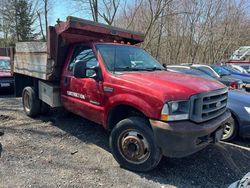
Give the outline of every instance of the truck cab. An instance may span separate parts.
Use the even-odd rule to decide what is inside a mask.
[[[148,171],[156,167],[162,156],[175,157],[184,157],[202,149],[211,143],[218,142],[222,136],[224,125],[230,117],[230,112],[226,109],[227,99],[227,87],[219,82],[193,76],[169,72],[143,49],[135,45],[143,41],[143,36],[140,34],[76,18],[71,17],[65,22],[61,22],[56,27],[50,28],[50,34],[49,41],[45,44],[23,44],[17,44],[15,54],[13,58],[16,81],[20,81],[17,90],[22,91],[24,110],[28,116],[33,117],[45,112],[50,107],[62,106],[69,111],[89,120],[101,125],[110,132],[110,146],[112,154],[121,166],[134,171]],[[31,51],[25,54],[25,58],[22,51]]]

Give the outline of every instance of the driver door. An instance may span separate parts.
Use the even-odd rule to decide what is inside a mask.
[[[89,68],[95,67],[99,67],[99,64],[94,52],[91,47],[82,45],[80,45],[75,47],[71,60],[63,74],[63,77],[61,85],[62,89],[62,102],[65,108],[70,111],[94,122],[101,124],[103,109],[101,89],[102,87],[102,81],[97,81],[96,79],[90,78],[96,72],[91,70],[87,70],[86,74],[87,78],[78,78],[74,77],[73,72],[74,64],[78,61],[82,61],[82,63],[86,63],[86,67]]]

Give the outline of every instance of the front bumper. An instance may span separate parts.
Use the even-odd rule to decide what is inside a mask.
[[[196,152],[202,149],[208,145],[208,144],[217,142],[221,139],[225,122],[230,118],[231,114],[228,110],[218,117],[208,121],[199,124],[189,121],[164,122],[155,120],[150,120],[151,125],[153,129],[154,134],[156,143],[161,149],[164,156],[170,157],[174,157],[178,158],[187,156]]]

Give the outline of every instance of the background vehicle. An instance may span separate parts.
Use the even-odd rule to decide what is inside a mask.
[[[212,77],[220,82],[221,82],[227,86],[228,86],[235,89],[242,89],[243,85],[243,82],[239,79],[234,78],[229,76],[221,76],[216,73],[211,67],[207,65],[198,64],[194,64],[190,66],[194,69],[196,69],[205,73]]]
[[[54,27],[49,28],[48,43],[31,42],[27,43],[17,43],[14,56],[14,69],[17,86],[17,94],[22,92],[23,106],[27,115],[32,117],[45,112],[49,106],[56,107],[61,105],[69,111],[98,124],[111,131],[110,138],[110,145],[113,156],[121,166],[134,171],[149,171],[157,165],[163,155],[170,157],[184,157],[200,150],[208,145],[221,139],[225,122],[230,118],[231,114],[226,108],[228,88],[220,83],[197,77],[186,75],[184,77],[179,74],[167,72],[160,64],[141,48],[133,45],[143,41],[142,35],[117,28],[77,18],[69,17],[66,22],[61,22]]]
[[[240,66],[245,69],[249,74],[250,72],[250,64],[241,64],[237,65]]]
[[[228,64],[225,66],[222,67],[227,67],[231,68],[236,71],[240,73],[248,74],[248,71],[246,69],[239,65],[233,64]]]
[[[205,73],[197,69],[187,66],[172,65],[168,65],[167,68],[167,70],[172,72],[183,73],[193,75],[199,76],[210,80],[214,80],[215,81],[216,79]]]
[[[14,79],[11,73],[10,57],[2,56],[0,56],[0,94],[13,93],[14,91]]]
[[[233,53],[230,58],[230,61],[249,61],[250,59],[250,46],[242,46]]]
[[[237,74],[231,74],[228,70],[221,66],[217,65],[210,65],[213,70],[222,77],[232,77],[237,79],[241,79],[244,84],[244,86],[243,87],[247,90],[245,91],[250,91],[249,85],[250,83],[250,77],[246,76],[244,76]]]
[[[231,140],[237,136],[238,135],[242,137],[250,137],[250,126],[249,128],[250,122],[250,94],[239,90],[229,90],[228,95],[228,101],[227,105],[230,110],[232,113],[232,118],[226,123],[226,127],[225,127],[222,140]],[[168,69],[170,71],[193,75],[202,77],[207,78],[207,75],[204,73],[191,68],[178,66],[179,67],[173,67],[169,66]],[[214,79],[211,77],[207,79]]]
[[[222,65],[223,68],[227,70],[227,71],[233,75],[243,76],[246,77],[250,77],[250,74],[247,73],[247,71],[240,71],[235,69],[237,68],[233,67]]]
[[[230,90],[228,94],[228,107],[232,113],[233,120],[227,124],[226,128],[228,132],[228,136],[227,137],[229,140],[234,138],[234,137],[238,135],[242,137],[250,137],[250,126],[249,128],[250,122],[250,95],[249,93],[237,90]]]

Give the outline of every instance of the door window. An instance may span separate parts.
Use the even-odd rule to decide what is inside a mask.
[[[95,67],[99,66],[98,62],[94,53],[92,49],[92,48],[84,46],[79,46],[75,48],[74,53],[72,57],[71,61],[68,68],[69,71],[73,71],[74,64],[79,61],[82,61],[86,63],[86,67],[89,68]],[[87,72],[87,76],[91,76],[91,74],[94,74],[94,71],[90,71],[92,70],[88,71]]]

